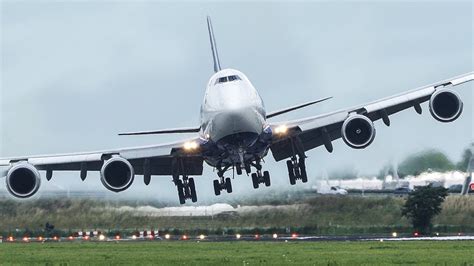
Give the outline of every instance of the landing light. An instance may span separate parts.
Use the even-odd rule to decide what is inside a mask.
[[[283,135],[287,133],[288,129],[289,128],[285,125],[281,125],[277,126],[274,130],[275,134],[279,135]]]
[[[189,141],[184,143],[183,147],[185,151],[192,151],[197,149],[198,147],[198,143],[195,141]]]

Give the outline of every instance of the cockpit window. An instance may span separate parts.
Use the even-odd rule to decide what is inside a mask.
[[[235,75],[230,75],[232,76],[220,77],[221,78],[217,79],[216,84],[229,82],[238,80],[242,80],[241,79],[239,76]]]

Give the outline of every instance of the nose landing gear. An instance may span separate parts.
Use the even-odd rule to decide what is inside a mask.
[[[263,183],[267,187],[269,187],[271,184],[270,179],[270,175],[268,171],[263,171],[263,174],[262,171],[261,161],[257,160],[255,164],[253,165],[257,170],[257,172],[251,174],[253,186],[255,190],[256,189],[259,188],[259,184]]]
[[[220,195],[222,190],[226,190],[227,193],[232,193],[232,188],[231,179],[229,178],[225,178],[224,175],[225,171],[230,167],[223,168],[219,167],[218,171],[218,175],[219,179],[213,181],[214,191],[216,196]],[[239,167],[238,167],[238,168],[242,169]]]

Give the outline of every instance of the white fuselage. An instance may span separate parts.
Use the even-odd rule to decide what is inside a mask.
[[[261,134],[265,126],[265,118],[266,116],[263,101],[256,90],[248,79],[242,72],[231,69],[224,69],[214,74],[208,82],[203,102],[201,108],[201,133],[202,137],[216,144],[220,149],[224,149],[231,153],[244,153],[247,148],[253,145]]]

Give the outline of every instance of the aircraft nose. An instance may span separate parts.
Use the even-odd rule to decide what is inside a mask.
[[[251,110],[238,110],[240,111],[224,112],[215,116],[213,120],[213,125],[211,134],[211,139],[217,142],[225,137],[229,141],[238,141],[239,138],[245,138],[245,135],[258,135],[262,132],[263,128],[262,126],[263,124],[262,120],[257,113]],[[229,137],[234,136],[235,138]]]

